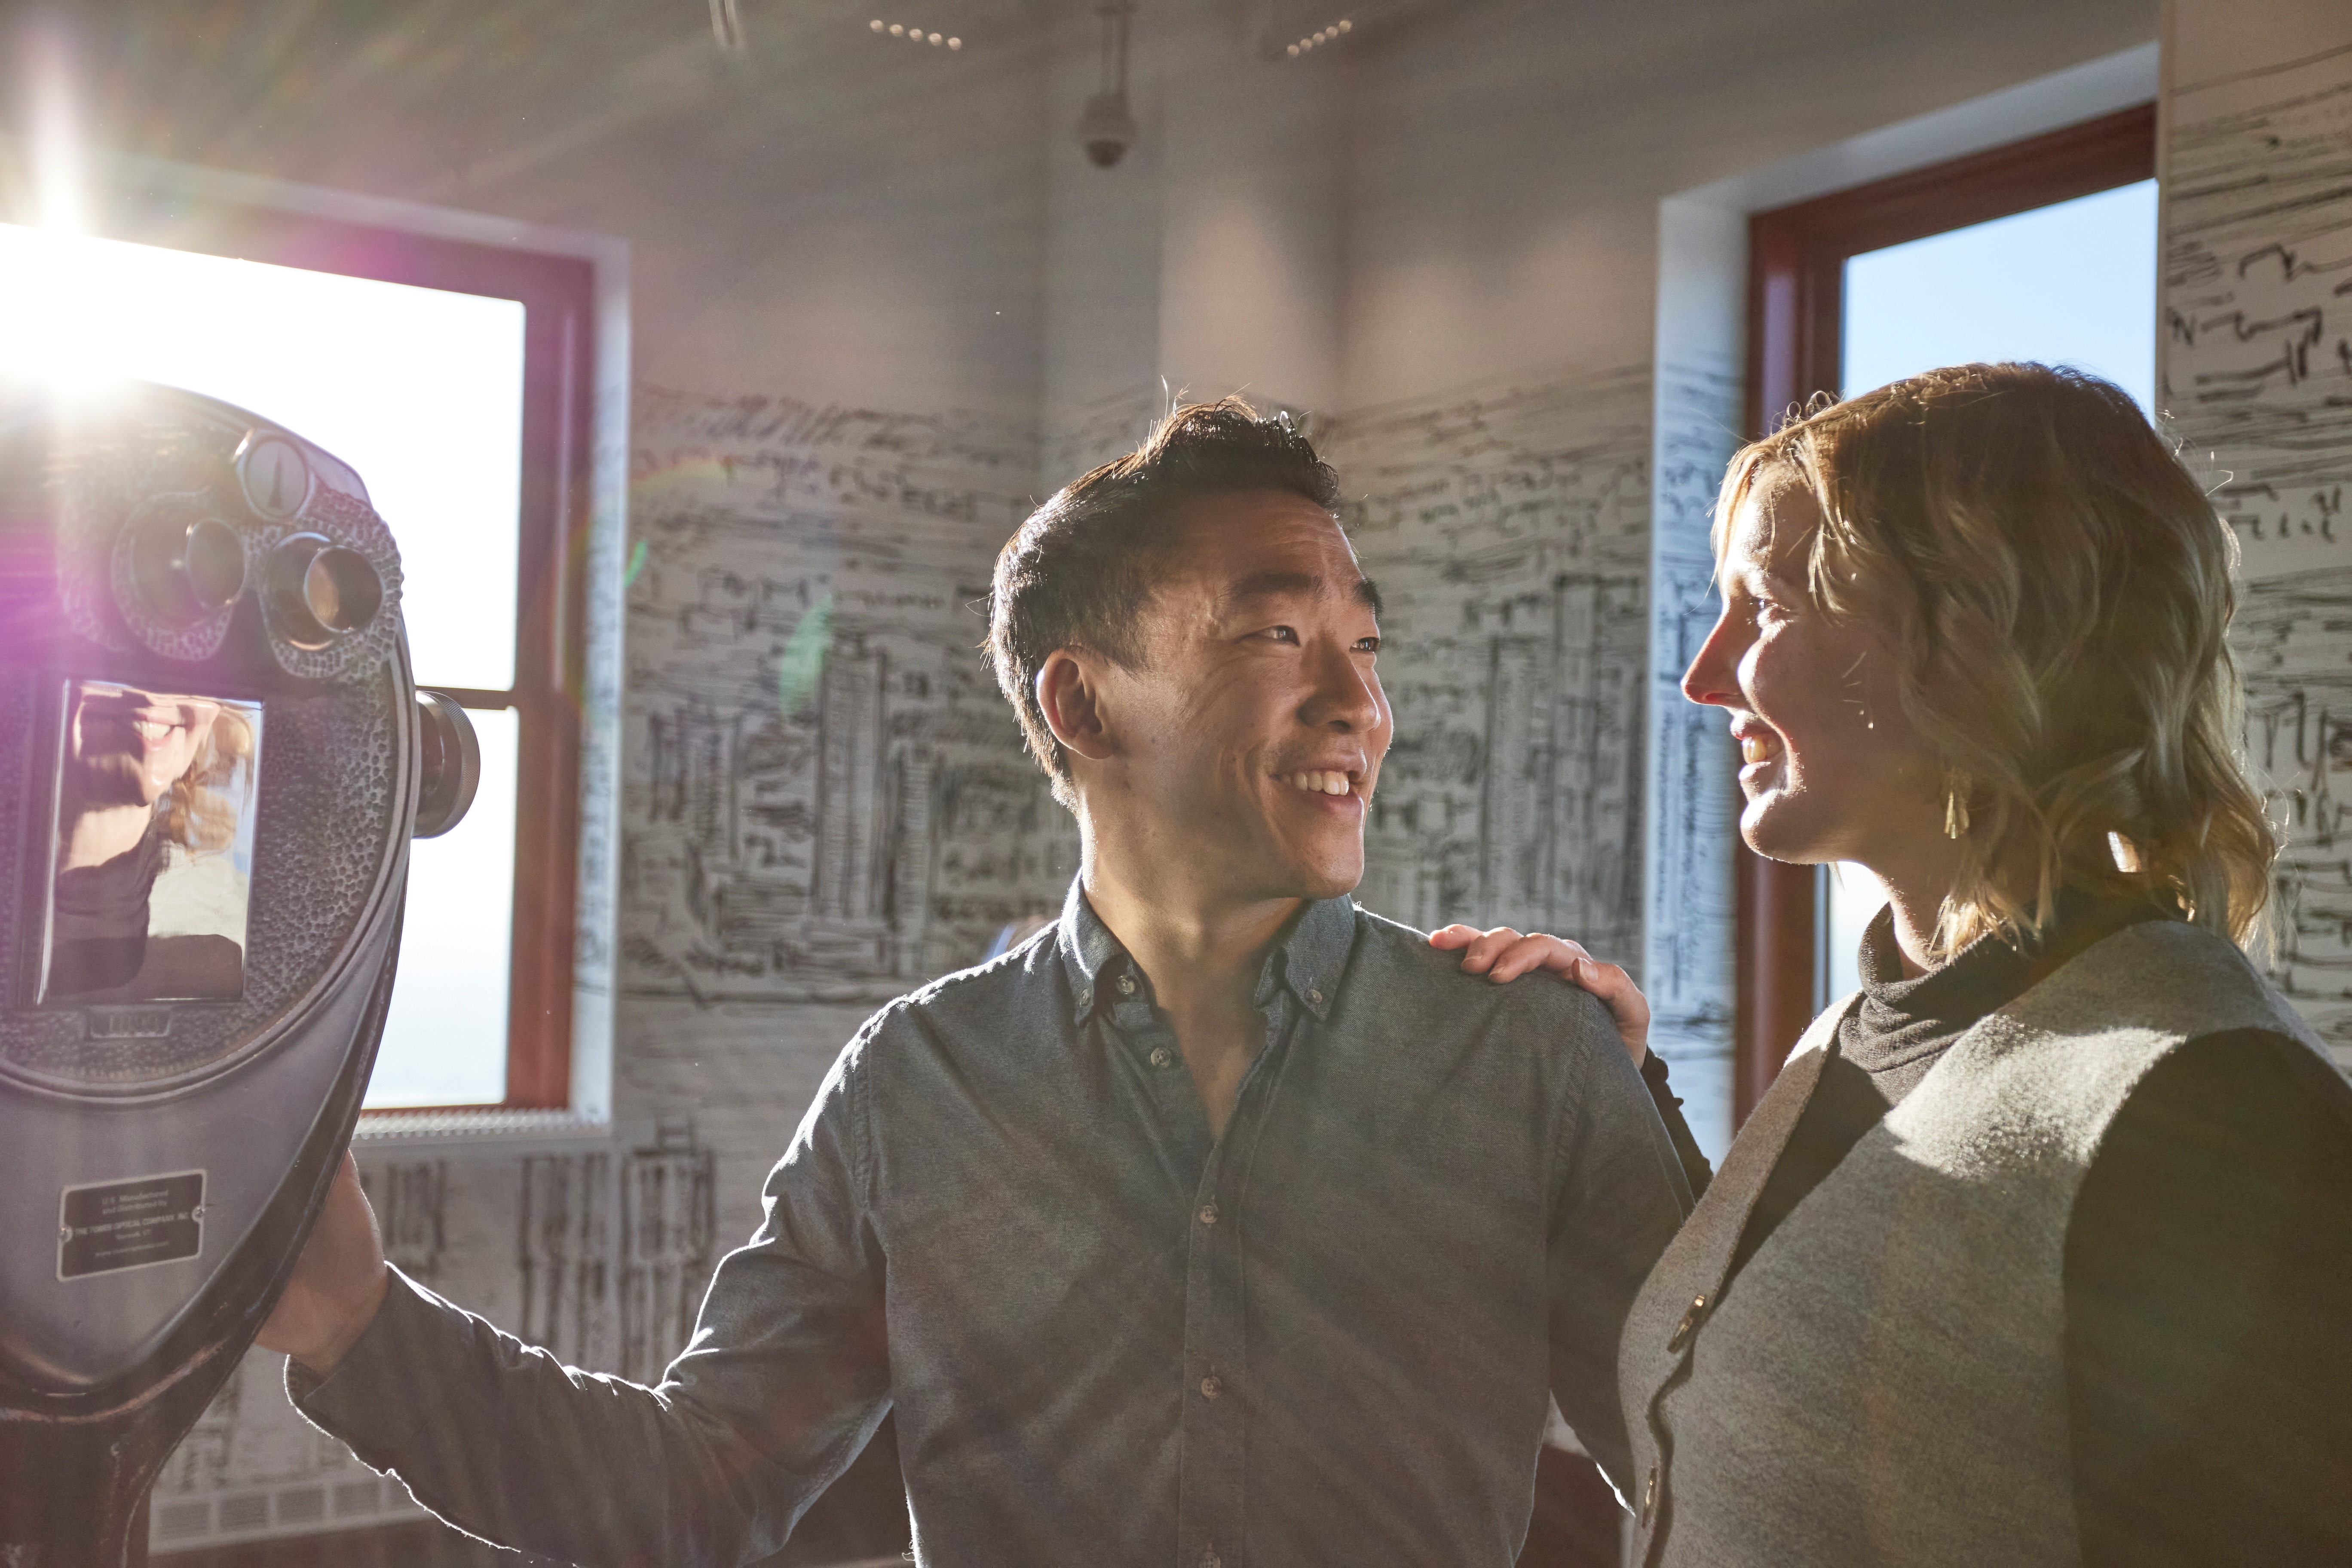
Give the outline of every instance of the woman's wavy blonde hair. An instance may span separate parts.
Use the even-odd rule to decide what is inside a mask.
[[[1732,515],[1748,497],[1801,486],[1822,515],[1807,556],[1808,592],[1830,616],[1873,624],[1900,653],[1898,689],[1906,714],[1940,755],[1967,815],[1962,868],[1939,918],[1937,945],[1946,954],[1990,931],[2017,942],[2048,924],[2061,888],[2157,898],[2242,945],[2253,938],[2266,909],[2278,840],[2242,761],[2241,688],[2224,635],[2232,612],[2236,539],[2127,394],[2089,374],[2030,363],[1945,367],[1807,413],[1732,459],[1713,525],[1719,559]]]
[[[239,772],[253,767],[256,739],[251,725],[236,709],[223,705],[211,724],[205,745],[157,806],[163,818],[163,837],[195,854],[221,852],[233,845],[239,828],[245,796],[250,794],[251,780],[238,780]]]

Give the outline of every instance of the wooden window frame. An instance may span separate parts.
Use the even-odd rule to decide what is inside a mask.
[[[132,196],[109,211],[108,237],[172,248],[521,302],[525,314],[514,685],[503,690],[432,686],[471,710],[513,710],[518,715],[518,787],[505,1098],[496,1104],[386,1108],[384,1112],[412,1115],[422,1110],[568,1109],[571,1100],[585,608],[585,563],[596,343],[594,263],[583,258],[458,240],[384,226],[221,202],[189,205]]]
[[[2156,109],[2150,102],[1980,153],[1750,216],[1746,426],[1752,437],[1768,434],[1817,395],[1841,395],[1844,268],[1850,257],[2152,178],[2155,173]],[[1798,1037],[1822,1005],[1823,867],[1771,862],[1750,852],[1735,834],[1737,931],[1734,1123],[1743,1122],[1772,1081]]]

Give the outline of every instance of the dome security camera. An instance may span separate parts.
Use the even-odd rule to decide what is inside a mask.
[[[1091,164],[1108,170],[1119,163],[1136,140],[1137,126],[1123,91],[1093,94],[1087,100],[1077,125],[1077,138]]]

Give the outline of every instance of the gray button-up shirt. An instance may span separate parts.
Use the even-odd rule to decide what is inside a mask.
[[[1256,994],[1266,1032],[1223,1135],[1216,1138],[1149,983],[1075,887],[1058,926],[990,964],[943,979],[882,1009],[846,1047],[766,1188],[764,1224],[718,1268],[693,1340],[653,1391],[569,1371],[405,1281],[331,1379],[294,1382],[303,1409],[455,1523],[510,1545],[589,1564],[729,1564],[770,1552],[893,1407],[920,1560],[943,1564],[1287,1568],[1297,1563],[1510,1565],[1525,1535],[1549,1393],[1623,1491],[1628,1451],[1615,1387],[1615,1343],[1632,1297],[1688,1208],[1687,1184],[1652,1100],[1599,1003],[1548,976],[1503,986],[1468,976],[1417,933],[1337,900],[1309,905],[1265,968]]]

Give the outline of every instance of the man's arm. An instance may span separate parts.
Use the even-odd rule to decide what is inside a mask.
[[[1675,1149],[1694,1200],[1705,1194],[1712,1180],[1712,1168],[1683,1113],[1683,1100],[1673,1092],[1669,1080],[1669,1066],[1664,1056],[1647,1052],[1640,1065],[1640,1074]]]
[[[1683,1222],[1693,1202],[1676,1154],[1639,1073],[1612,1038],[1598,1007],[1580,998],[1575,1011],[1585,1037],[1570,1053],[1575,1079],[1560,1126],[1549,1239],[1551,1392],[1580,1439],[1623,1498],[1631,1496],[1630,1451],[1616,1378],[1618,1346],[1625,1318],[1648,1272]]]
[[[286,1287],[256,1338],[259,1347],[289,1355],[320,1377],[331,1372],[371,1325],[392,1281],[375,1217],[362,1186],[355,1159],[347,1149],[315,1225]]]
[[[780,1548],[799,1515],[856,1454],[888,1407],[888,1366],[882,1329],[883,1262],[867,1226],[855,1152],[858,1046],[852,1045],[766,1186],[767,1218],[750,1244],[721,1261],[690,1342],[656,1389],[573,1369],[447,1303],[373,1260],[375,1300],[357,1332],[345,1335],[364,1292],[373,1226],[349,1170],[298,1268],[297,1285],[266,1327],[263,1343],[292,1353],[288,1383],[299,1408],[373,1467],[395,1471],[425,1505],[460,1528],[501,1544],[580,1564],[733,1564]]]

